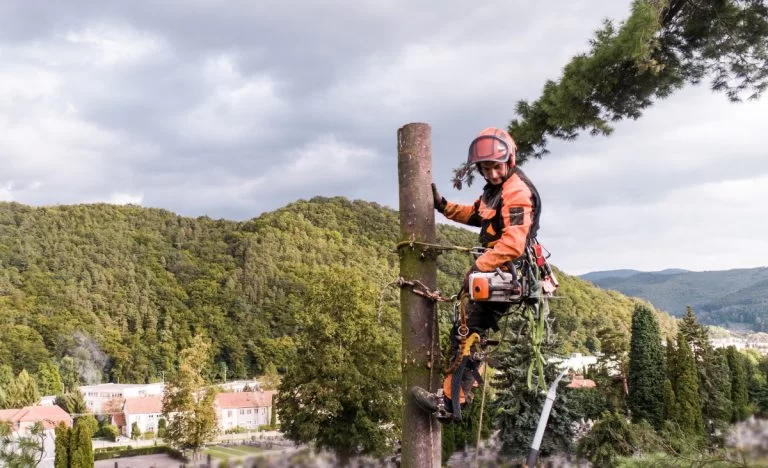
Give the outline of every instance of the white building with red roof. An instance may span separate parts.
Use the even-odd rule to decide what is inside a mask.
[[[269,425],[273,409],[272,404],[272,398],[276,391],[257,391],[253,392],[226,392],[217,394],[214,406],[217,412],[219,429],[223,432],[239,427],[247,429],[257,429],[260,425]]]
[[[115,417],[112,421],[117,425],[120,432],[128,437],[131,437],[133,424],[136,423],[142,434],[149,432],[157,432],[159,425],[159,421],[163,418],[162,413],[162,396],[156,395],[150,396],[126,398],[123,408],[123,418]]]
[[[45,430],[52,429],[62,422],[69,427],[72,427],[73,423],[71,416],[58,406],[54,405],[50,406],[29,406],[19,409],[10,409],[0,410],[0,420],[12,423],[12,430],[21,435],[25,435],[36,422],[41,422]]]
[[[78,387],[83,395],[87,408],[92,412],[96,414],[102,414],[105,412],[104,408],[113,400],[126,398],[138,398],[148,396],[162,396],[164,392],[164,383],[160,382],[149,384],[122,384],[108,383]]]

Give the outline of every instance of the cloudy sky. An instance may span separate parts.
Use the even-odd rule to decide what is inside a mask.
[[[629,0],[554,0],[409,2],[404,0],[319,1],[315,2],[194,0],[157,2],[3,0],[0,11],[0,200],[42,205],[97,202],[128,203],[165,208],[183,215],[245,220],[304,197],[341,195],[397,207],[396,129],[412,121],[432,124],[434,179],[449,200],[472,202],[480,186],[458,192],[450,187],[451,170],[464,160],[468,143],[476,132],[487,126],[507,126],[517,100],[537,98],[546,79],[557,79],[568,58],[587,49],[587,40],[604,18],[622,19],[629,13]],[[582,136],[576,143],[553,143],[550,156],[524,166],[545,200],[540,239],[553,253],[552,261],[570,274],[613,268],[714,270],[768,265],[768,151],[763,139],[768,119],[768,100],[734,105],[705,86],[686,89],[649,109],[640,120],[620,123],[610,138]]]

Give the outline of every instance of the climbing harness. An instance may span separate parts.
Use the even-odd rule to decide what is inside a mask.
[[[470,401],[470,386],[482,384],[485,390],[485,382],[479,368],[498,347],[506,332],[506,319],[503,334],[499,340],[489,340],[484,331],[470,330],[467,309],[470,301],[477,304],[486,303],[517,304],[518,308],[509,308],[505,313],[507,320],[510,314],[522,311],[531,340],[532,357],[527,374],[527,388],[546,387],[544,371],[546,360],[541,352],[541,345],[550,339],[552,321],[548,302],[558,287],[558,282],[547,260],[551,254],[533,238],[527,245],[522,257],[502,268],[498,268],[493,272],[472,272],[468,277],[466,286],[457,296],[443,297],[438,290],[432,291],[419,281],[410,281],[400,278],[391,284],[411,288],[412,292],[437,302],[454,302],[453,325],[451,332],[451,347],[453,354],[445,370],[447,377],[442,388],[437,391],[438,396],[447,396],[452,404],[450,409],[444,407],[443,398],[439,398],[438,410],[435,414],[439,419],[461,420],[461,406]],[[458,250],[471,253],[475,259],[487,250],[482,247],[469,248],[438,245],[405,240],[397,245],[397,249],[406,247],[422,249],[422,257],[433,251]],[[471,375],[471,381],[465,377]]]

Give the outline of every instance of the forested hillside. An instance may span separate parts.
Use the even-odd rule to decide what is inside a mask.
[[[40,364],[70,356],[76,360],[83,381],[147,382],[175,369],[178,350],[191,345],[194,334],[203,332],[212,342],[211,379],[224,367],[229,378],[256,376],[271,362],[280,368],[295,358],[292,292],[303,287],[300,279],[314,266],[339,266],[362,273],[382,294],[390,314],[397,304],[397,291],[384,287],[398,276],[398,258],[393,249],[399,238],[398,212],[372,203],[336,198],[317,198],[300,201],[245,222],[182,217],[165,210],[103,204],[33,208],[16,203],[0,203],[0,362],[11,364],[15,373],[23,368],[36,373]],[[560,274],[562,286],[553,307],[566,342],[564,352],[583,350],[600,329],[608,327],[628,333],[630,317],[635,301],[615,292],[601,290],[580,279]],[[447,252],[439,257],[439,289],[453,294],[471,261],[465,253]],[[476,245],[476,233],[439,224],[439,243],[463,246]],[[663,329],[672,328],[670,317],[661,317]],[[370,308],[377,307],[378,297],[371,297]],[[446,321],[449,309],[440,308]]]
[[[608,288],[648,300],[658,308],[676,316],[683,316],[687,306],[693,307],[701,321],[708,324],[724,326],[732,329],[747,328],[756,331],[768,331],[768,268],[759,268],[696,272],[685,271],[676,273],[663,272],[641,273],[630,275],[618,274],[610,277],[603,271],[600,275],[588,274],[583,277],[601,287]]]

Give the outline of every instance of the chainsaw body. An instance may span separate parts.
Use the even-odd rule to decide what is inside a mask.
[[[483,302],[494,302],[513,303],[520,302],[522,295],[522,289],[518,280],[513,273],[499,269],[493,272],[474,272],[470,274],[469,279],[470,299],[474,301]]]

